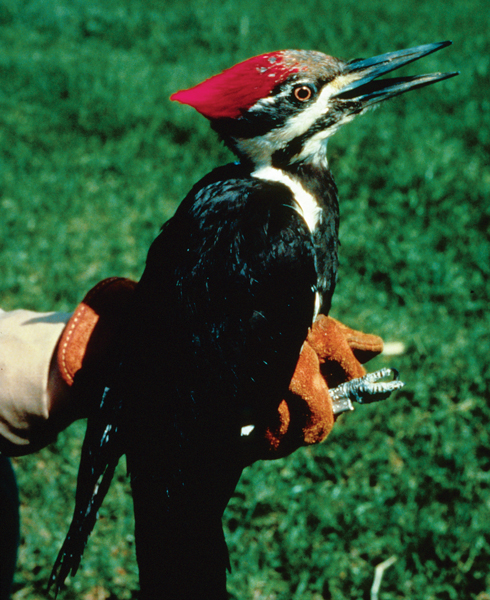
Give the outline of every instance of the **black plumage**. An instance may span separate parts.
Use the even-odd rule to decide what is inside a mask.
[[[240,432],[242,426],[252,422],[260,430],[286,394],[304,339],[313,317],[317,279],[315,243],[296,207],[290,190],[283,185],[254,179],[246,167],[231,165],[213,172],[194,188],[152,246],[137,295],[145,324],[137,329],[141,332],[151,328],[153,346],[148,344],[148,335],[140,339],[142,364],[132,361],[131,383],[137,387],[129,397],[131,432],[140,431],[128,443],[128,459],[135,502],[136,536],[142,590],[151,598],[164,591],[171,597],[186,598],[199,591],[207,598],[225,597],[226,548],[222,537],[221,517],[243,468]],[[337,219],[336,194],[331,195],[330,214],[325,213],[325,224]],[[148,511],[148,490],[157,491],[157,500]],[[157,454],[158,470],[148,463],[148,456]],[[154,440],[160,436],[161,442],[155,450]],[[325,240],[336,249],[335,241]],[[336,255],[329,262],[336,265]],[[162,345],[161,339],[173,341]]]

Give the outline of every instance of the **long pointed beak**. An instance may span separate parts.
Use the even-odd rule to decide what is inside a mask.
[[[403,66],[450,45],[452,41],[444,41],[384,54],[368,59],[356,59],[349,62],[343,70],[342,76],[348,82],[335,94],[336,98],[354,101],[360,103],[359,110],[387,99],[414,89],[419,88],[458,75],[460,72],[435,73],[417,76],[393,78],[375,81],[379,77]]]

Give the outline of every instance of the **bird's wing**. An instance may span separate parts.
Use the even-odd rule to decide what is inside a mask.
[[[230,179],[207,183],[188,198],[152,246],[139,288],[146,300],[141,331],[147,332],[134,347],[133,391],[128,397],[131,432],[128,441],[128,463],[131,474],[136,524],[136,542],[142,597],[226,597],[224,582],[227,559],[220,518],[241,473],[240,430],[245,420],[267,419],[267,412],[276,408],[287,389],[304,339],[313,318],[316,276],[311,235],[293,204],[289,190],[278,184]]]

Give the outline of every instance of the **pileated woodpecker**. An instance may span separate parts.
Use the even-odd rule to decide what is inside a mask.
[[[190,89],[173,94],[172,99],[191,106],[209,119],[213,128],[238,157],[238,162],[215,169],[194,186],[153,244],[114,358],[115,366],[104,385],[101,404],[90,418],[81,458],[74,519],[55,566],[52,579],[60,586],[70,571],[74,574],[120,454],[127,454],[135,508],[137,556],[140,570],[141,599],[226,599],[227,550],[221,527],[221,516],[243,469],[241,427],[264,424],[285,395],[309,327],[318,313],[328,314],[336,282],[339,214],[337,190],[325,157],[327,140],[343,125],[383,100],[457,74],[446,73],[378,80],[380,76],[444,47],[449,41],[347,62],[316,52],[291,50],[268,53],[245,61]]]

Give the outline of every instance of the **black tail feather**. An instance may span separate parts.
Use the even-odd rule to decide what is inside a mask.
[[[54,564],[47,589],[48,592],[54,584],[55,588],[55,599],[63,586],[66,579],[69,575],[75,575],[79,567],[82,555],[90,535],[96,523],[98,512],[111,483],[117,462],[107,467],[100,480],[95,486],[87,503],[86,493],[83,504],[79,501],[76,502],[75,513],[67,535]]]
[[[48,586],[48,591],[55,584],[55,597],[59,593],[67,577],[76,573],[78,569],[84,549],[95,524],[99,510],[110,486],[119,459],[122,454],[120,440],[121,436],[117,424],[120,406],[115,394],[111,394],[110,389],[106,387],[98,411],[88,419],[87,428],[83,444],[78,475],[74,515],[67,535],[53,567]]]

